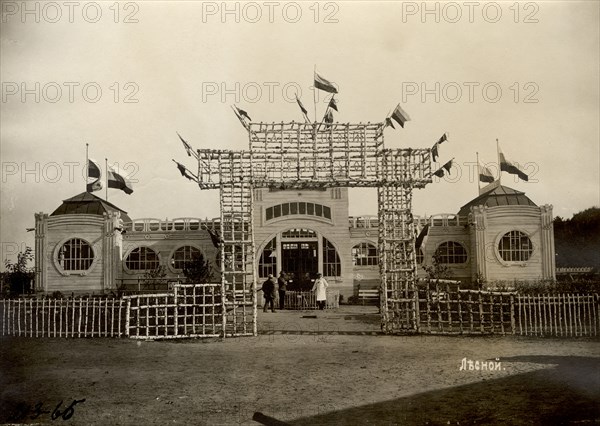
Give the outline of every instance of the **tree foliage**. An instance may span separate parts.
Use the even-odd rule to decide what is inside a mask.
[[[205,260],[204,256],[200,253],[191,260],[184,263],[183,273],[186,278],[187,283],[201,284],[206,283],[210,281],[212,277],[212,268],[208,260]]]
[[[26,247],[25,251],[17,253],[17,261],[14,263],[7,259],[4,260],[6,272],[2,273],[2,293],[12,297],[20,294],[28,294],[33,292],[32,281],[35,276],[34,270],[32,267],[28,267],[28,262],[33,260],[33,256],[31,247]]]
[[[160,288],[165,285],[165,279],[167,274],[165,270],[165,267],[161,265],[156,268],[151,270],[147,270],[141,278],[140,282],[144,289],[153,289]]]
[[[452,276],[452,272],[449,266],[445,264],[440,261],[440,257],[437,252],[432,258],[432,264],[422,266],[426,273],[428,279],[450,279]]]
[[[554,221],[554,227],[556,259],[556,267],[594,267],[600,270],[600,208],[596,207],[592,207],[575,214],[571,219],[564,219],[560,217],[556,217]]]

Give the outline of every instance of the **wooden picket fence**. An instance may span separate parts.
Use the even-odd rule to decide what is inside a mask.
[[[598,336],[598,331],[600,327],[598,315],[599,311],[599,295],[559,294],[557,295],[516,296],[515,305],[515,314],[517,321],[515,332],[522,335],[582,336]]]
[[[287,291],[285,295],[285,309],[292,310],[311,310],[318,309],[318,307],[315,293],[311,291]],[[339,308],[339,291],[335,290],[327,290],[326,297],[326,302],[325,309],[335,309]],[[278,306],[278,302],[276,299],[276,306]]]
[[[211,284],[187,285],[179,284],[174,287],[174,292],[170,293],[125,296],[128,308],[128,313],[125,326],[127,336],[134,339],[173,339],[185,337],[217,337],[223,334],[223,314],[220,284]]]
[[[534,296],[522,295],[511,292],[500,292],[462,289],[457,285],[434,283],[427,282],[424,287],[419,288],[418,304],[416,304],[417,332],[436,334],[510,334],[534,336],[598,336],[600,325],[599,313],[600,309],[598,294],[581,295],[577,294],[539,295]]]
[[[78,338],[87,337],[121,337],[125,335],[127,304],[123,299],[117,299],[85,297],[74,297],[65,299],[29,298],[0,300],[0,329],[3,336],[52,337]]]

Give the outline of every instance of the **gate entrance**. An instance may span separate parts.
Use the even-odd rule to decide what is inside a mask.
[[[290,280],[289,289],[296,291],[309,291],[312,287],[312,280],[318,271],[318,243],[315,241],[298,241],[291,242],[282,242],[282,268],[288,275]]]
[[[293,189],[343,187],[376,187],[378,191],[378,208],[379,230],[378,246],[381,281],[381,319],[383,331],[387,333],[418,331],[418,294],[416,287],[415,235],[412,214],[412,188],[421,188],[432,182],[431,156],[433,149],[389,149],[384,147],[384,132],[387,122],[375,123],[332,123],[304,122],[254,123],[246,116],[237,115],[248,132],[249,150],[243,151],[200,149],[195,152],[185,143],[189,154],[198,159],[198,175],[194,177],[201,189],[219,189],[221,210],[219,243],[221,255],[221,280],[224,308],[228,302],[237,307],[236,294],[251,294],[254,315],[253,332],[256,336],[256,271],[253,223],[253,188]]]

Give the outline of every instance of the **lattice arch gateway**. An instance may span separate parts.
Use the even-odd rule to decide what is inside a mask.
[[[249,147],[247,151],[200,149],[194,153],[198,161],[197,180],[201,189],[219,189],[221,213],[220,218],[221,257],[236,252],[244,258],[240,265],[220,263],[224,311],[227,303],[235,305],[235,292],[252,292],[256,287],[258,265],[265,267],[264,251],[260,256],[263,263],[255,264],[254,215],[254,190],[258,188],[294,189],[298,190],[349,187],[375,187],[378,193],[378,249],[382,291],[381,295],[382,329],[388,333],[417,330],[416,308],[416,271],[415,238],[412,210],[412,188],[421,188],[432,182],[431,149],[389,149],[384,147],[384,130],[387,123],[329,123],[325,125],[315,122],[253,123],[243,117],[238,117],[248,132]],[[256,335],[256,298],[253,298],[252,315],[243,307],[224,318],[224,325],[234,335],[241,335],[250,320]],[[326,211],[322,207],[320,217],[328,220]],[[269,218],[276,217],[274,208]]]

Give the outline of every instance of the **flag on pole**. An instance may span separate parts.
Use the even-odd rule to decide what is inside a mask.
[[[384,127],[390,126],[394,129],[395,129],[395,125],[394,127],[393,122],[390,117],[386,117],[385,121],[385,125]]]
[[[99,163],[93,159],[89,158],[88,161],[88,177],[91,178],[100,178],[101,176],[101,169]]]
[[[516,164],[514,164],[507,160],[501,150],[498,148],[499,157],[500,161],[500,170],[519,176],[523,181],[528,181],[528,175],[521,171]]]
[[[119,189],[123,191],[127,194],[131,194],[133,191],[132,184],[126,173],[117,166],[113,165],[114,166],[107,165],[107,174],[108,188]]]
[[[307,115],[307,110],[302,103],[298,97],[296,95],[296,99],[299,106],[301,110],[304,115]]]
[[[452,166],[453,160],[451,160],[447,162],[447,163],[442,166],[447,172],[450,176],[450,170]]]
[[[338,91],[333,84],[333,83],[322,77],[318,74],[315,71],[314,76],[314,84],[315,88],[331,93],[338,93]]]
[[[101,169],[99,164],[94,159],[88,158],[88,178],[96,178],[96,180],[90,183],[86,183],[86,188],[87,192],[92,192],[101,190],[103,187],[101,180]]]
[[[324,121],[327,123],[333,123],[333,112],[332,114],[331,110],[328,110],[326,114],[325,113]]]
[[[443,143],[443,142],[448,140],[447,137],[447,133],[444,133],[437,142],[437,144],[439,144]]]
[[[88,183],[87,186],[87,192],[92,193],[90,192],[98,191],[103,189],[103,185],[100,179],[98,177],[98,179],[91,183]]]
[[[240,117],[243,117],[249,120],[249,121],[253,121],[252,120],[249,116],[247,112],[239,108],[235,105],[234,105]]]
[[[329,108],[333,109],[337,112],[338,112],[337,101],[333,96],[329,102],[328,107]]]
[[[478,163],[479,171],[479,180],[482,182],[491,183],[495,181],[494,175],[493,174],[490,169],[486,167],[479,164]]]
[[[196,180],[195,176],[192,175],[184,165],[174,160],[173,160],[176,164],[179,171],[180,171],[181,175],[187,178],[187,179],[196,181]]]
[[[433,173],[435,176],[440,177],[440,178],[444,176],[444,170],[445,169],[441,168],[439,169]]]
[[[449,176],[453,161],[453,159],[452,159],[446,163],[439,169],[433,173],[435,176],[440,177],[440,178],[444,176],[445,172],[444,172],[445,170]]]
[[[404,128],[404,124],[406,121],[410,121],[410,118],[406,112],[401,108],[400,104],[399,103],[392,114],[391,118],[395,120],[402,128]]]
[[[192,156],[192,153],[194,153],[194,151],[190,144],[186,142],[178,132],[177,133],[177,134],[183,144],[188,156]]]
[[[438,156],[439,156],[438,147],[438,142],[436,142],[433,146],[431,150],[432,155],[432,159],[434,162],[436,161]]]

